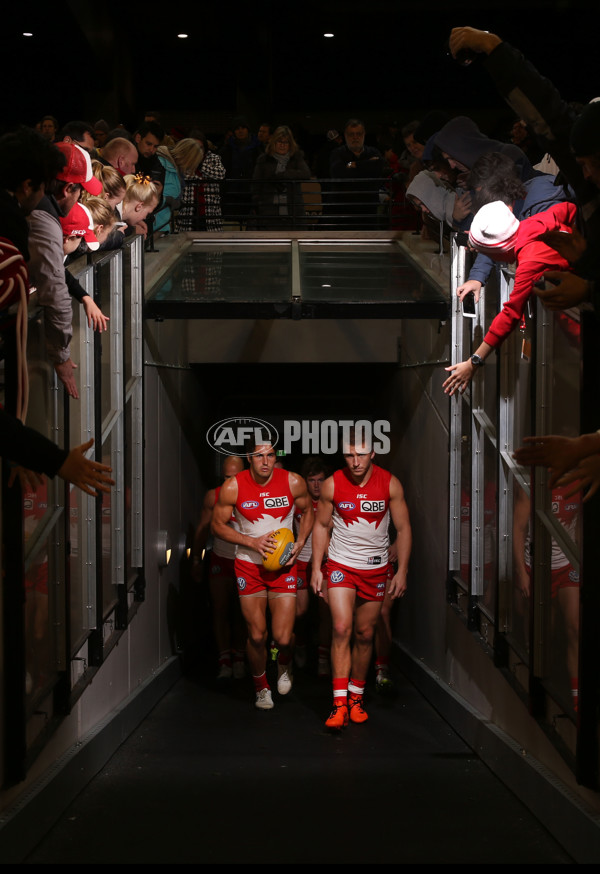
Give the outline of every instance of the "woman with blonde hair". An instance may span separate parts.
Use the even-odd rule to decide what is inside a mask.
[[[172,219],[180,207],[185,177],[193,173],[203,157],[203,150],[201,144],[196,140],[188,137],[180,140],[171,147],[160,145],[157,150],[157,156],[165,171],[165,181],[163,191],[163,207],[154,215],[154,231],[168,234],[171,228]]]
[[[261,229],[278,229],[284,227],[300,227],[305,214],[303,194],[299,180],[308,180],[312,177],[310,170],[290,128],[286,124],[276,128],[269,140],[264,153],[259,156],[254,167],[252,187],[253,201],[259,217],[269,217],[267,221],[259,218],[257,226]]]
[[[125,193],[126,185],[123,178],[115,168],[110,165],[104,165],[100,161],[92,160],[92,171],[102,184],[103,190],[100,196],[107,201],[111,207],[115,208],[123,199]],[[82,190],[81,200],[87,203],[87,200],[93,196]]]
[[[209,148],[208,142],[202,131],[195,131],[193,136],[178,142],[172,152],[180,167],[184,172],[180,207],[177,217],[177,230],[182,231],[222,231],[221,198],[221,182],[225,177],[226,171],[220,156]],[[186,151],[178,148],[192,141],[196,147],[186,145],[185,150],[190,149],[190,162],[185,166],[183,162]],[[193,166],[192,156],[199,155],[197,163]]]
[[[124,235],[128,236],[132,233],[143,235],[145,240],[148,232],[146,217],[153,211],[160,202],[161,196],[157,187],[148,176],[138,174],[125,176],[126,190],[123,200],[119,208],[122,220],[128,225]]]
[[[85,205],[89,211],[92,217],[95,237],[96,236],[100,244],[105,242],[118,220],[118,215],[108,201],[101,196],[90,196],[85,201]]]

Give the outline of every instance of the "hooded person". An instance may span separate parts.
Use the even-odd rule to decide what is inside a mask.
[[[464,201],[469,196],[466,192],[460,193],[446,185],[436,174],[428,170],[419,172],[408,186],[406,190],[406,196],[417,209],[426,214],[430,214],[437,220],[446,224],[452,229],[461,230],[467,229],[472,217],[468,204],[466,207],[467,212],[465,216]],[[461,201],[458,205],[457,200]]]
[[[493,260],[516,265],[512,291],[499,313],[495,316],[480,345],[470,358],[445,368],[450,374],[443,384],[444,391],[451,396],[456,391],[464,391],[477,368],[482,366],[493,350],[498,348],[521,321],[527,302],[533,293],[535,285],[548,270],[568,271],[570,267],[565,258],[541,240],[541,236],[550,231],[571,233],[577,216],[577,207],[573,203],[566,201],[554,204],[549,209],[519,221],[509,206],[500,200],[484,205],[474,216],[469,231],[469,244],[475,250],[489,255]]]
[[[532,178],[536,173],[527,155],[517,146],[511,143],[505,143],[491,138],[484,134],[473,120],[465,116],[458,116],[446,123],[433,137],[433,142],[441,151],[452,166],[456,166],[464,172],[471,170],[476,161],[484,154],[488,152],[499,152],[510,157],[518,168],[520,177],[522,181]]]

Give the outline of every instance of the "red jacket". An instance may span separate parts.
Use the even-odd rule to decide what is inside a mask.
[[[539,240],[538,237],[545,232],[555,230],[571,233],[576,215],[576,205],[570,202],[559,202],[543,212],[535,214],[520,222],[515,245],[515,253],[517,265],[513,288],[509,298],[492,322],[483,340],[491,347],[498,347],[520,321],[527,301],[533,292],[534,285],[547,270],[570,270],[570,265],[558,252]]]

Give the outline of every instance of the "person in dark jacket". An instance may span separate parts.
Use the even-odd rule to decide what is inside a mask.
[[[261,152],[261,144],[255,135],[251,134],[248,122],[242,117],[235,119],[232,126],[233,134],[227,138],[219,153],[221,160],[226,172],[226,180],[224,184],[224,195],[223,200],[224,212],[235,220],[239,220],[242,229],[252,208],[252,202],[249,182],[252,178],[255,164]]]
[[[333,180],[340,180],[333,185],[336,192],[336,204],[335,208],[340,215],[336,218],[336,225],[341,228],[374,228],[378,227],[379,195],[381,181],[385,174],[385,159],[377,147],[365,145],[365,126],[360,119],[352,118],[347,121],[344,127],[345,145],[333,150],[330,157],[330,175]]]
[[[258,157],[253,174],[252,197],[258,216],[258,228],[263,229],[274,229],[296,227],[300,226],[305,213],[303,197],[300,180],[309,180],[311,175],[303,153],[299,148],[289,126],[279,126],[273,133],[263,154]]]

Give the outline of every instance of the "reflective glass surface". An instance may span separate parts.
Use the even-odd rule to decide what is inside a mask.
[[[286,241],[272,244],[204,246],[187,250],[146,299],[146,316],[181,317],[290,317],[299,318],[356,317],[378,318],[394,315],[398,317],[447,317],[448,293],[435,282],[393,242],[314,243]],[[213,310],[194,307],[199,302],[213,306]]]

